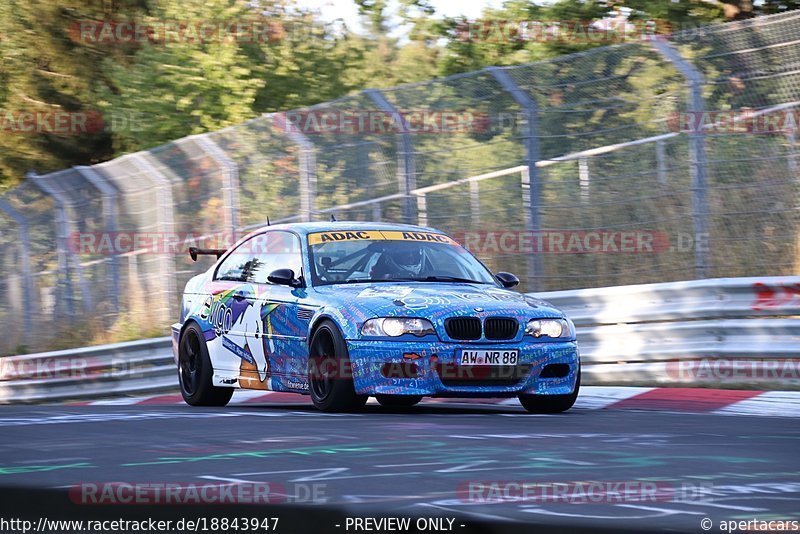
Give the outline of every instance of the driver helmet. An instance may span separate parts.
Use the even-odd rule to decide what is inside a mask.
[[[392,273],[400,277],[418,277],[422,270],[423,260],[423,256],[421,248],[417,244],[407,243],[402,243],[395,247],[389,248],[386,252],[386,263]]]

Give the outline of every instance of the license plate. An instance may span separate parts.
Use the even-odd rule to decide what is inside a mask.
[[[462,349],[459,358],[459,364],[464,365],[503,366],[506,365],[517,365],[518,361],[518,350],[470,350]]]

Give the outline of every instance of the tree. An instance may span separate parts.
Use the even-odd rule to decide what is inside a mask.
[[[109,81],[94,88],[100,96],[99,104],[121,127],[113,132],[115,152],[137,150],[158,145],[186,135],[210,131],[241,122],[253,116],[253,105],[258,90],[265,82],[260,78],[259,67],[244,53],[242,45],[254,35],[249,28],[240,34],[228,30],[232,24],[261,19],[247,4],[239,2],[232,5],[226,0],[164,0],[153,3],[149,14],[140,23],[158,29],[159,25],[178,21],[187,25],[184,32],[170,36],[166,32],[140,43],[127,65],[108,60],[103,67]],[[210,22],[214,28],[206,33],[192,33]]]
[[[79,0],[8,0],[0,4],[0,54],[3,60],[0,70],[0,109],[3,134],[0,138],[0,184],[9,184],[20,180],[26,171],[34,168],[38,171],[48,171],[79,163],[90,163],[108,159],[112,153],[111,139],[96,116],[98,111],[93,97],[92,85],[103,79],[102,59],[113,51],[94,48],[75,38],[74,30],[79,21],[103,17],[101,7]],[[52,128],[55,114],[74,118],[74,127]],[[115,2],[115,7],[121,14],[137,8],[138,1]],[[91,119],[86,129],[81,126],[81,117]],[[26,114],[38,114],[38,124],[32,122],[31,116]],[[33,131],[19,131],[28,127]]]

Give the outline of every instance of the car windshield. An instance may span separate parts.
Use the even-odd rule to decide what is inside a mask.
[[[392,282],[407,281],[497,284],[492,275],[485,266],[456,242],[443,234],[424,232],[394,231],[334,231],[309,234],[308,239],[314,285],[322,285],[367,282]]]

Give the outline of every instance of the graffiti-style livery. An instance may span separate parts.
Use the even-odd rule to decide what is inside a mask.
[[[192,251],[218,254],[218,260],[208,271],[190,280],[183,293],[180,322],[173,325],[173,349],[183,397],[191,405],[226,405],[236,388],[294,392],[310,395],[316,407],[327,412],[360,409],[371,395],[384,406],[409,407],[427,396],[480,397],[518,397],[525,408],[536,413],[560,412],[572,407],[580,386],[580,362],[573,323],[560,311],[544,301],[510,290],[519,283],[514,274],[493,273],[449,236],[431,228],[383,223],[329,222],[267,226],[243,238],[227,251]]]

